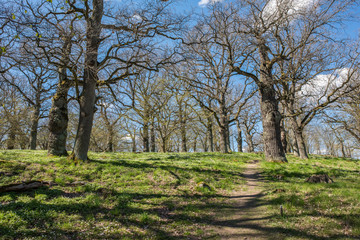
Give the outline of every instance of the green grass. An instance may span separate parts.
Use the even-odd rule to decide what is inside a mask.
[[[274,231],[283,232],[287,239],[360,239],[360,161],[356,160],[326,157],[317,156],[313,156],[308,160],[304,160],[288,156],[289,164],[281,164],[266,162],[262,162],[263,174],[266,180],[264,184],[267,192],[265,200],[269,206],[269,213],[272,217],[269,220],[269,224]],[[304,181],[313,174],[328,174],[335,182],[331,184],[321,183],[308,183]],[[280,216],[280,204],[284,209],[284,216]]]
[[[55,157],[47,157],[44,151],[13,150],[15,151],[0,151],[0,182],[0,186],[23,181],[36,180],[57,183],[55,185],[21,193],[0,193],[0,239],[160,239],[198,239],[214,235],[207,227],[212,220],[216,211],[224,205],[232,191],[241,188],[244,184],[241,174],[247,160],[261,157],[255,154],[241,154],[198,153],[178,154],[145,153],[141,154],[123,153],[90,153],[91,162],[78,165],[74,165],[65,158]],[[82,180],[84,185],[70,184]],[[210,187],[202,187],[203,183]]]
[[[0,239],[205,239],[215,237],[214,226],[218,214],[231,205],[230,195],[244,186],[244,180],[241,175],[247,162],[253,160],[260,160],[263,173],[265,195],[261,202],[267,205],[269,219],[266,226],[259,226],[260,230],[268,234],[279,233],[282,239],[360,239],[360,162],[356,160],[314,156],[304,161],[289,155],[289,164],[283,164],[264,162],[261,154],[179,153],[144,153],[140,154],[124,153],[90,153],[91,162],[75,165],[65,158],[47,157],[45,151],[12,150],[14,151],[0,151],[0,186],[23,181],[36,180],[56,183],[56,185],[20,193],[0,193]],[[332,184],[316,184],[304,182],[311,174],[327,173],[336,182]],[[280,215],[280,204],[284,209],[284,216]],[[237,224],[246,226],[246,221]],[[81,181],[86,184],[74,184]]]

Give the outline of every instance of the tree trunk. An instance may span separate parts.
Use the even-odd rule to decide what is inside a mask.
[[[210,152],[214,152],[214,143],[213,128],[213,122],[211,116],[209,116],[208,119],[207,132],[208,130],[209,142]]]
[[[193,151],[196,152],[197,150],[197,136],[196,136],[193,143]]]
[[[68,94],[71,84],[68,80],[66,70],[67,72],[66,65],[70,62],[69,57],[71,50],[71,36],[66,38],[63,46],[63,54],[61,62],[65,66],[59,67],[58,71],[59,77],[59,82],[57,87],[56,92],[52,99],[52,106],[49,113],[49,135],[47,147],[48,151],[48,155],[63,156],[67,156],[68,154],[66,148],[67,133],[68,121],[68,104],[67,102]]]
[[[298,146],[299,156],[301,159],[307,159],[309,158],[307,152],[305,141],[303,135],[303,129],[299,128],[295,131],[295,135],[297,142]]]
[[[151,142],[151,152],[156,152],[156,141],[155,143],[156,139],[155,132],[154,122],[152,122],[150,126]]]
[[[242,145],[242,132],[241,128],[240,121],[237,120],[237,144],[238,152],[243,152]]]
[[[231,149],[230,134],[230,123],[229,125],[228,121],[226,121],[226,144],[228,152],[229,152],[233,151]]]
[[[137,152],[136,142],[136,138],[134,134],[134,137],[132,139],[132,152],[135,153]]]
[[[284,126],[281,126],[281,140],[283,148],[285,153],[287,152],[287,143],[286,132]]]
[[[296,141],[296,147],[295,145],[296,150],[294,149],[296,155],[303,159],[308,159],[308,156],[304,139],[303,134],[303,128],[300,126],[299,125],[295,116],[292,116],[290,119]]]
[[[114,146],[113,142],[114,134],[113,128],[110,124],[110,126],[108,126],[108,131],[107,142],[107,146],[106,150],[109,152],[113,152],[114,150],[113,146]]]
[[[273,80],[272,73],[272,67],[273,66],[269,65],[270,61],[267,54],[268,48],[260,41],[259,51],[260,57],[260,83],[258,83],[259,88],[261,97],[260,104],[261,104],[261,108],[263,127],[263,136],[265,157],[267,161],[283,162],[287,162],[281,140],[281,133],[280,129],[281,115],[278,109],[278,101],[276,98],[276,93]]]
[[[283,162],[287,162],[281,140],[281,135],[280,126],[281,116],[278,110],[278,103],[275,97],[275,91],[273,86],[264,86],[261,90],[261,106],[263,126],[263,138],[264,144],[265,158],[269,161]]]
[[[143,131],[142,135],[143,141],[143,146],[144,152],[148,152],[150,151],[149,134],[149,123],[146,121],[145,120],[143,127]]]
[[[40,104],[36,104],[34,111],[31,117],[31,124],[30,141],[30,149],[32,150],[36,150],[37,142],[37,135],[38,125],[40,113],[40,108],[41,108]]]
[[[161,138],[162,140],[161,148],[163,153],[167,152],[167,139],[165,138]]]
[[[226,128],[222,126],[221,126],[219,130],[220,138],[220,151],[223,153],[228,153],[227,141],[226,140],[227,137],[226,132]]]
[[[206,133],[205,138],[203,142],[203,148],[204,152],[208,152],[208,136]]]
[[[93,7],[92,16],[87,20],[86,37],[86,45],[83,88],[80,99],[80,114],[79,121],[73,154],[75,159],[78,160],[86,161],[88,152],[95,108],[96,94],[96,88],[98,69],[98,51],[101,40],[100,38],[101,30],[101,22],[103,14],[103,0],[93,0]]]
[[[13,126],[10,126],[10,132],[8,136],[7,143],[7,149],[10,150],[14,149],[15,148],[16,136],[15,130]]]
[[[66,150],[67,129],[68,125],[68,107],[67,102],[68,92],[70,87],[70,83],[68,81],[66,77],[66,69],[60,69],[59,83],[56,92],[52,100],[52,106],[49,113],[49,132],[48,153],[49,155],[62,156],[67,156],[68,154]]]
[[[187,152],[187,144],[186,127],[186,123],[185,119],[182,119],[181,122],[181,152]]]

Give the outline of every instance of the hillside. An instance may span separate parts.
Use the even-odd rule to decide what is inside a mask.
[[[289,156],[289,164],[279,164],[264,162],[261,154],[183,153],[143,153],[139,154],[127,153],[90,153],[91,163],[74,165],[65,158],[47,157],[44,151],[13,150],[15,151],[0,151],[0,188],[10,184],[31,181],[38,181],[45,183],[43,187],[22,192],[0,192],[0,239],[171,239],[215,239],[219,238],[216,228],[218,216],[222,214],[224,208],[235,206],[237,199],[232,197],[235,192],[246,189],[246,174],[242,175],[248,164],[254,160],[260,160],[261,182],[263,193],[261,200],[266,209],[266,224],[259,229],[266,234],[277,233],[279,238],[302,239],[324,239],[330,237],[336,239],[352,239],[360,236],[360,162],[354,160],[313,157],[309,160],[302,160]],[[336,181],[331,184],[319,184],[305,183],[305,179],[313,173],[326,173]],[[284,216],[280,216],[280,204],[284,209]]]

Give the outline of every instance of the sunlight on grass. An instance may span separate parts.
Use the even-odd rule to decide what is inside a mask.
[[[360,161],[347,159],[313,156],[307,160],[299,159],[292,156],[288,156],[289,164],[280,164],[267,162],[263,162],[262,166],[266,180],[265,184],[267,191],[266,199],[269,203],[269,214],[275,216],[268,221],[271,226],[280,230],[290,239],[322,239],[326,238],[337,239],[354,239],[360,237]],[[335,182],[331,184],[321,183],[309,183],[305,182],[306,178],[314,174],[328,174]],[[280,217],[280,204],[284,207],[285,217]]]
[[[0,175],[0,186],[17,182],[33,180],[52,182],[53,186],[21,193],[0,193],[0,238],[5,239],[20,238],[43,239],[106,239],[110,238],[121,239],[146,239],[197,238],[204,236],[213,236],[213,232],[205,230],[213,217],[213,213],[220,207],[233,190],[239,189],[244,183],[241,173],[247,160],[260,157],[255,154],[186,153],[167,154],[155,153],[134,154],[130,153],[90,153],[91,162],[75,166],[65,158],[47,157],[45,151],[15,151],[0,151],[0,172],[7,174]]]

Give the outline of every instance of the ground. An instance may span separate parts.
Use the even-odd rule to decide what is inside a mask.
[[[47,157],[45,151],[0,151],[0,188],[9,184],[33,180],[51,184],[40,188],[23,192],[0,192],[0,239],[360,239],[360,162],[356,160],[329,158],[313,156],[308,161],[289,156],[289,164],[283,164],[264,162],[262,154],[178,153],[144,153],[140,154],[126,153],[90,153],[91,162],[75,165],[65,158]],[[306,177],[316,173],[326,173],[334,179],[335,183],[329,184],[305,183]],[[280,214],[280,206],[283,206],[283,215]]]

